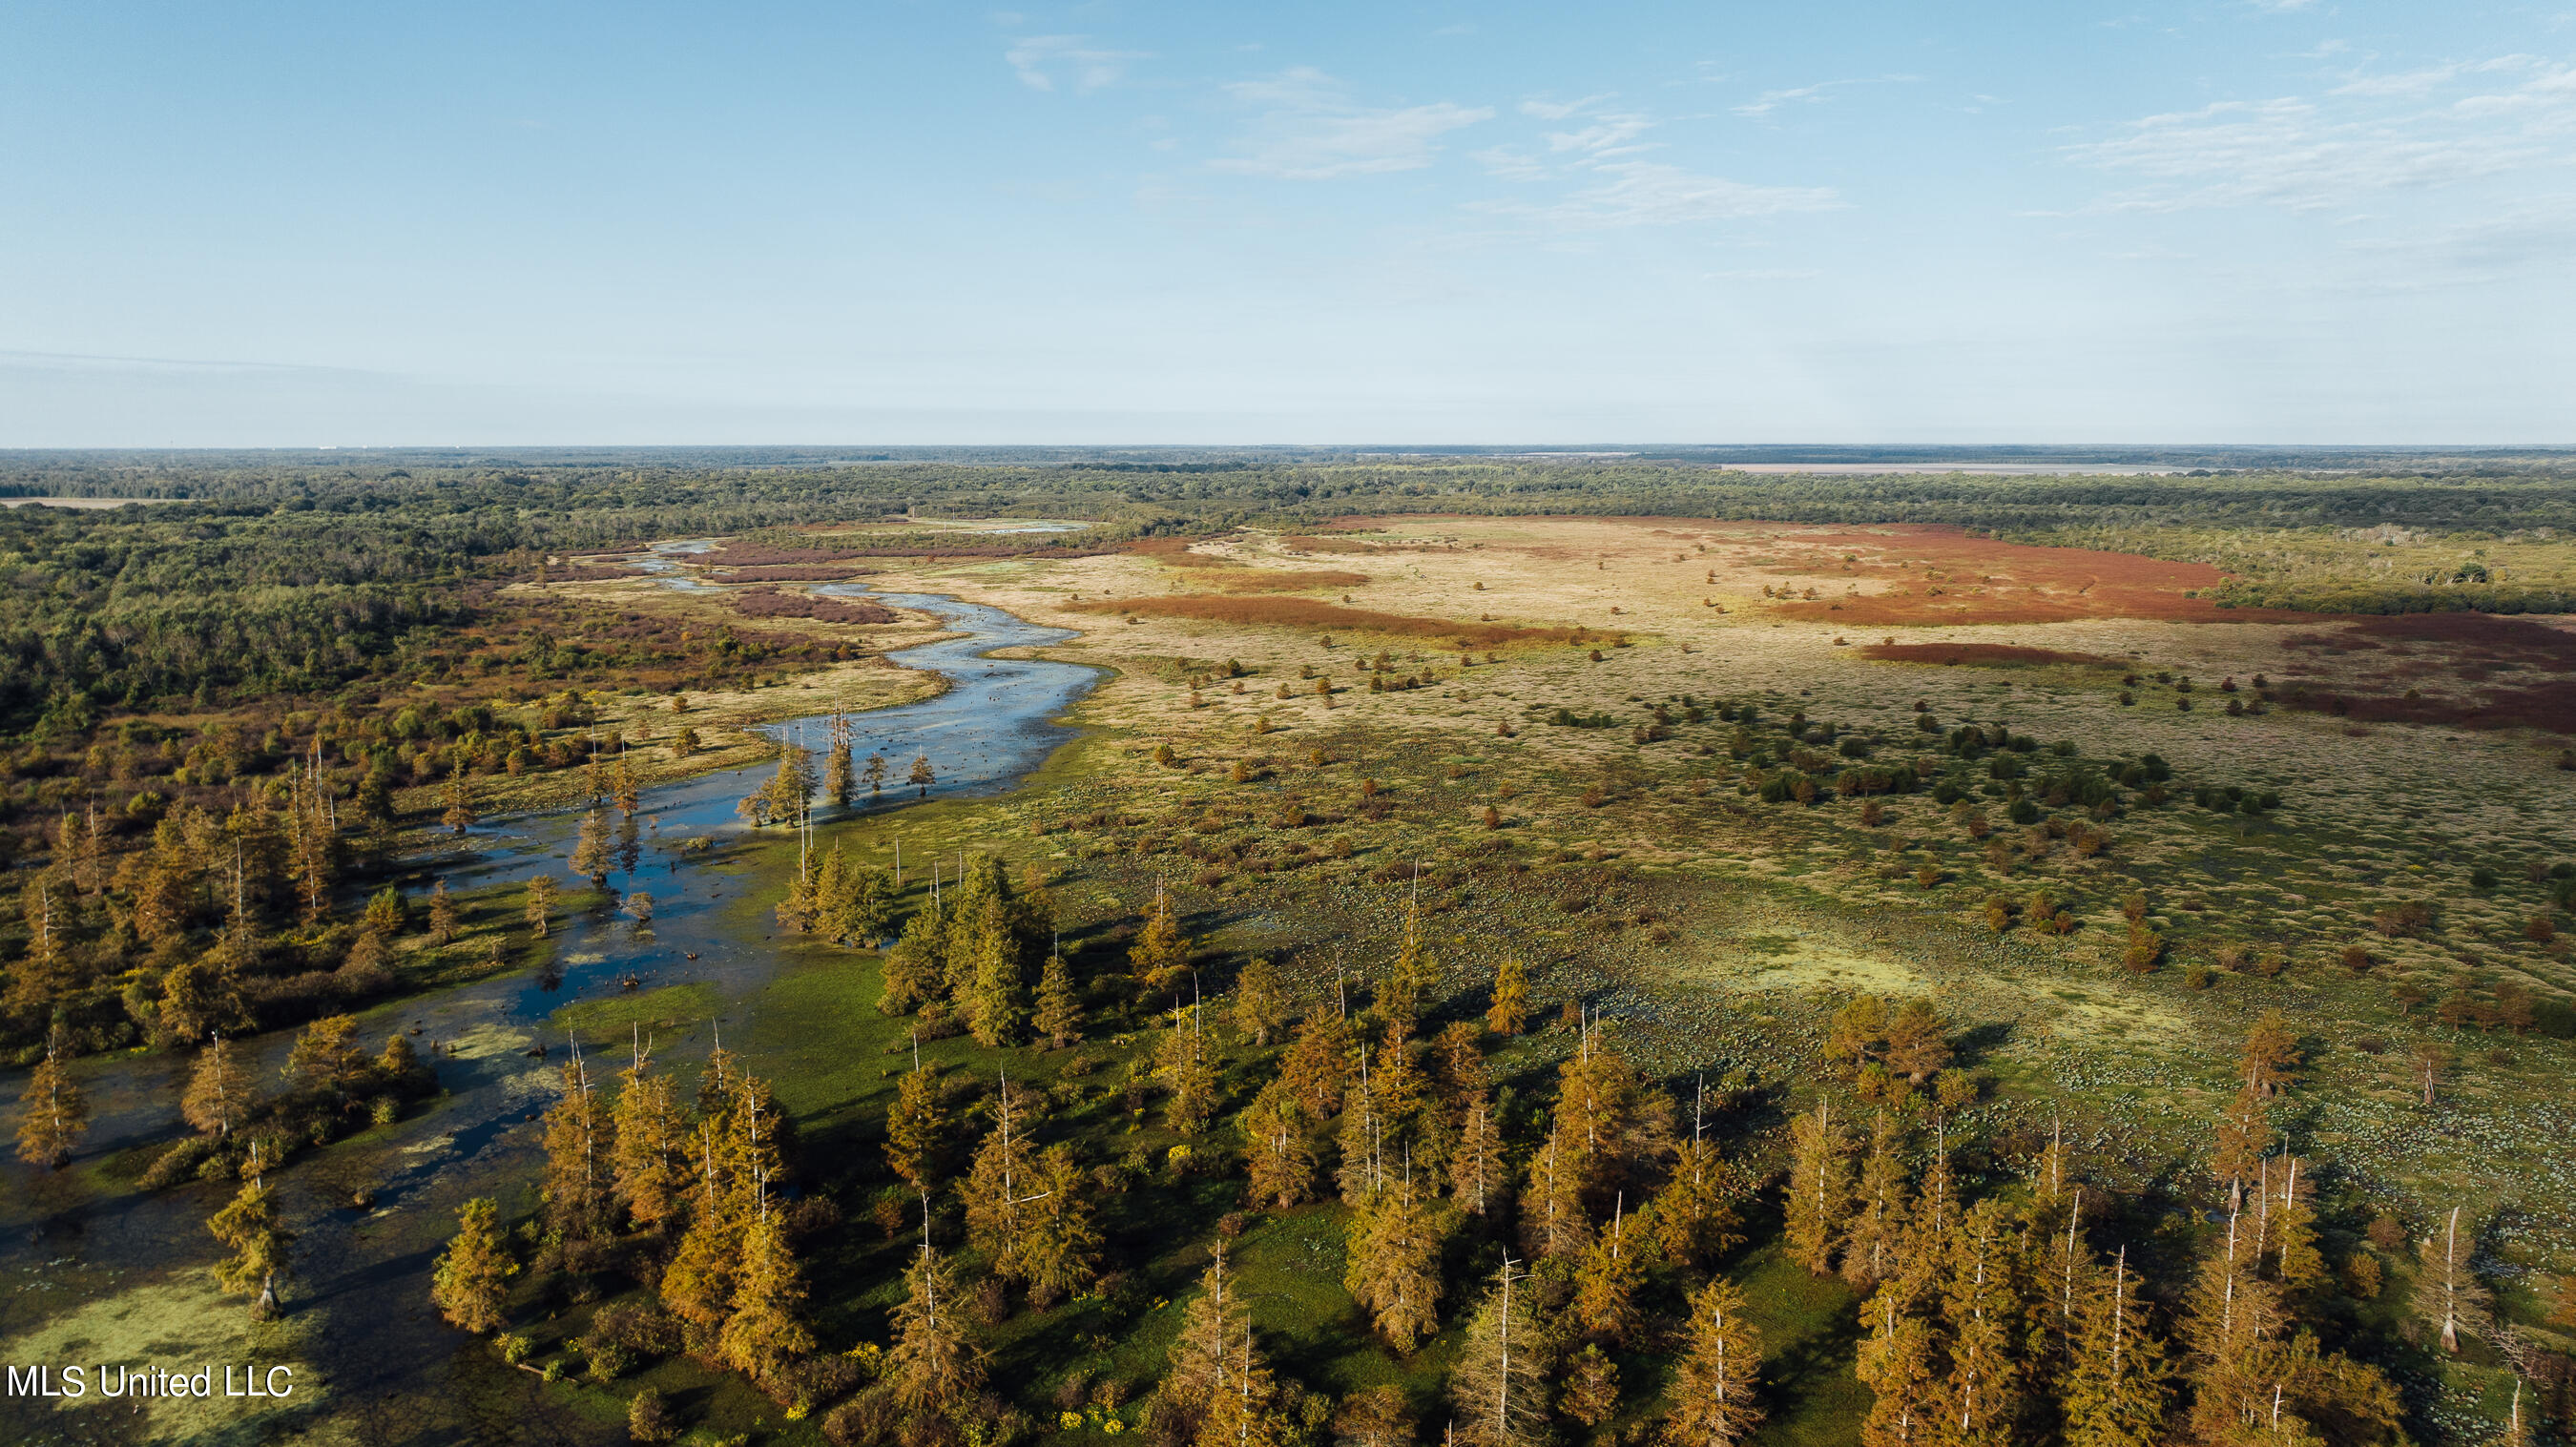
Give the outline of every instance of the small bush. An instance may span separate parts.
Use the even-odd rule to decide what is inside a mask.
[[[630,1440],[640,1444],[660,1444],[672,1441],[678,1434],[678,1427],[658,1390],[647,1386],[630,1400],[627,1421]]]

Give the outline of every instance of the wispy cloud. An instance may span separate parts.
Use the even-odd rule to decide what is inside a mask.
[[[1535,98],[1522,101],[1517,107],[1520,114],[1539,119],[1555,121],[1570,118],[1603,101],[1610,99],[1608,94],[1586,97],[1572,102],[1559,102]]]
[[[1237,154],[1210,162],[1214,170],[1303,181],[1420,169],[1433,163],[1450,133],[1494,118],[1494,109],[1443,102],[1406,107],[1362,106],[1343,85],[1319,70],[1299,66],[1267,79],[1234,83],[1224,88],[1233,99],[1260,112]]]
[[[2070,145],[2062,153],[2078,164],[2139,178],[2142,187],[2103,198],[2096,210],[2166,211],[2239,204],[2264,204],[2311,210],[2352,205],[2368,192],[2435,187],[2566,159],[2566,136],[2576,132],[2576,68],[2507,56],[2501,60],[2353,80],[2318,101],[2299,97],[2215,103],[2198,110],[2146,117],[2113,138]],[[2513,83],[2496,88],[2491,79],[2510,75]]]
[[[1469,156],[1494,178],[1514,182],[1535,182],[1549,179],[1557,173],[1537,157],[1525,150],[1507,145],[1471,152]]]
[[[1098,47],[1085,35],[1045,35],[1015,39],[1004,58],[1022,83],[1042,91],[1056,91],[1060,75],[1079,92],[1090,92],[1118,84],[1130,63],[1152,58],[1151,52],[1114,50]]]
[[[1573,102],[1523,101],[1518,108],[1525,117],[1576,124],[1542,131],[1537,146],[1507,143],[1470,153],[1491,178],[1523,185],[1560,181],[1566,188],[1553,201],[1495,200],[1471,203],[1469,209],[1493,216],[1516,218],[1546,230],[1569,232],[1691,224],[1833,208],[1843,204],[1832,188],[1764,186],[1701,173],[1683,165],[1646,157],[1664,146],[1642,139],[1664,123],[1640,112],[1605,110],[1606,94]]]
[[[1830,98],[1835,91],[1852,86],[1909,83],[1921,79],[1911,75],[1888,75],[1826,81],[1799,87],[1766,91],[1750,101],[1731,108],[1734,114],[1750,118],[1763,118],[1787,106],[1820,103]]]
[[[1622,160],[1597,163],[1587,168],[1594,181],[1549,204],[1481,203],[1475,208],[1493,214],[1521,217],[1561,230],[1599,230],[1731,220],[1793,212],[1833,209],[1841,204],[1834,189],[1751,185],[1657,161]]]
[[[1653,128],[1655,123],[1642,115],[1628,114],[1600,115],[1578,129],[1547,133],[1545,140],[1551,152],[1562,153],[1571,151],[1591,155],[1615,154],[1636,149],[1630,143]]]

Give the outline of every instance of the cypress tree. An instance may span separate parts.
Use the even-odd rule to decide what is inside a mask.
[[[1936,1400],[1941,1404],[1944,1440],[1960,1444],[2001,1444],[2009,1442],[2022,1409],[2022,1374],[2013,1350],[2021,1307],[2011,1288],[2004,1206],[1990,1197],[1962,1216],[1955,1244],[1954,1265],[1941,1302],[1948,1344],[1948,1372],[1936,1382]]]
[[[1918,1312],[1918,1282],[1900,1276],[1884,1282],[1860,1313],[1868,1335],[1860,1346],[1855,1373],[1873,1391],[1873,1402],[1859,1429],[1863,1447],[1923,1447],[1940,1440],[1941,1419],[1933,1397],[1934,1345],[1932,1325]]]
[[[847,720],[836,713],[831,722],[831,738],[826,750],[823,777],[823,792],[837,808],[847,809],[854,795],[854,772]]]
[[[1409,1353],[1417,1343],[1438,1331],[1437,1304],[1444,1288],[1438,1265],[1444,1237],[1438,1204],[1406,1177],[1397,1177],[1363,1203],[1350,1222],[1345,1285],[1355,1302],[1368,1311],[1379,1334],[1397,1353]]]
[[[614,1178],[613,1132],[607,1112],[602,1108],[587,1073],[587,1066],[577,1049],[561,1069],[562,1097],[547,1113],[545,1140],[547,1159],[544,1192],[549,1223],[567,1240],[583,1240],[613,1227],[609,1192]]]
[[[1784,1196],[1788,1255],[1819,1276],[1830,1271],[1841,1240],[1841,1225],[1848,1211],[1851,1186],[1848,1132],[1833,1118],[1830,1101],[1821,1101],[1814,1113],[1800,1115],[1792,1128],[1792,1165]]]
[[[823,894],[821,926],[827,937],[837,941],[875,942],[883,939],[890,927],[895,893],[891,873],[883,866],[843,864],[837,889]],[[840,847],[836,841],[833,852],[837,855]]]
[[[428,934],[432,943],[443,946],[456,939],[460,924],[458,908],[442,877],[434,883],[429,906]]]
[[[728,1109],[714,1118],[721,1130],[716,1140],[721,1166],[734,1196],[737,1215],[747,1222],[755,1210],[759,1193],[785,1180],[787,1172],[786,1152],[791,1142],[792,1120],[778,1104],[771,1084],[744,1071],[734,1081]]]
[[[1678,1404],[1665,1424],[1661,1439],[1670,1447],[1730,1447],[1746,1439],[1766,1415],[1755,1394],[1762,1357],[1760,1333],[1746,1315],[1742,1291],[1723,1277],[1716,1277],[1693,1296],[1684,1354],[1676,1368],[1673,1392]]]
[[[1620,1389],[1616,1364],[1594,1343],[1588,1343],[1567,1361],[1563,1370],[1565,1385],[1560,1395],[1559,1408],[1568,1418],[1581,1426],[1595,1427],[1607,1420],[1616,1410]]]
[[[689,1178],[681,1116],[670,1077],[651,1073],[649,1055],[639,1047],[629,1068],[620,1073],[621,1088],[610,1126],[612,1194],[634,1224],[649,1231],[685,1211]]]
[[[722,1047],[719,1039],[702,1064],[695,1090],[695,1106],[702,1123],[717,1123],[730,1115],[737,1090],[745,1074],[736,1055]]]
[[[1167,1354],[1168,1370],[1159,1392],[1162,1407],[1190,1426],[1204,1421],[1216,1397],[1232,1383],[1231,1347],[1250,1330],[1250,1313],[1227,1270],[1222,1242],[1214,1248],[1212,1265],[1201,1277],[1201,1290],[1184,1309],[1180,1328]]]
[[[182,1115],[199,1132],[227,1138],[232,1127],[246,1118],[254,1102],[249,1080],[240,1065],[235,1045],[216,1034],[201,1052],[182,1102]]]
[[[755,1215],[745,1235],[734,1310],[721,1328],[717,1344],[721,1359],[765,1386],[771,1386],[794,1360],[812,1353],[816,1341],[800,1317],[807,1290],[776,1213],[767,1209],[765,1193],[756,1188]]]
[[[947,912],[938,899],[915,909],[894,948],[888,953],[879,1010],[888,1015],[908,1014],[945,993],[945,942],[948,926]]]
[[[1177,1023],[1157,1047],[1157,1072],[1169,1093],[1165,1108],[1167,1125],[1179,1134],[1193,1137],[1205,1129],[1218,1105],[1219,1080],[1213,1062],[1210,1058],[1193,1009],[1189,1022]]]
[[[993,1098],[993,1125],[975,1155],[964,1191],[969,1242],[984,1256],[993,1275],[1009,1280],[1026,1280],[1027,1210],[1037,1189],[1036,1149],[1028,1134],[1023,1094],[1003,1078]]]
[[[1449,1165],[1448,1177],[1454,1201],[1463,1209],[1483,1217],[1498,1212],[1503,1202],[1506,1173],[1502,1139],[1490,1096],[1480,1092],[1465,1108],[1457,1134],[1457,1144]]]
[[[1091,1205],[1090,1182],[1068,1145],[1049,1146],[1036,1161],[1018,1263],[1022,1275],[1040,1301],[1084,1291],[1098,1276],[1098,1256],[1103,1239]]]
[[[1392,1035],[1411,1036],[1437,967],[1421,934],[1421,918],[1417,899],[1408,904],[1405,917],[1403,943],[1377,1000],[1380,1015],[1387,1021]]]
[[[819,924],[822,881],[821,868],[808,854],[800,857],[797,871],[790,881],[786,894],[774,908],[774,916],[780,929],[788,933],[805,933],[816,930]]]
[[[36,1065],[21,1096],[21,1122],[17,1136],[17,1150],[21,1161],[58,1170],[68,1161],[89,1123],[85,1095],[62,1060],[59,1041],[49,1041],[45,1055]]]
[[[1341,1121],[1338,1133],[1339,1154],[1336,1181],[1344,1205],[1358,1207],[1383,1187],[1386,1181],[1385,1156],[1387,1122],[1378,1104],[1371,1046],[1360,1046],[1356,1079],[1343,1089]]]
[[[941,1185],[951,1129],[937,1063],[919,1063],[901,1079],[896,1100],[889,1109],[885,1152],[889,1166],[918,1192],[926,1194]]]
[[[2213,1174],[2228,1188],[2230,1212],[2241,1212],[2244,1205],[2244,1186],[2260,1167],[2273,1139],[2264,1099],[2251,1078],[2240,1090],[2219,1125],[2213,1159]]]
[[[1946,1130],[1939,1130],[1931,1157],[1909,1210],[1899,1271],[1928,1279],[1950,1261],[1957,1232],[1964,1217],[1950,1155],[1946,1146]]]
[[[661,1280],[660,1295],[665,1305],[692,1325],[710,1333],[731,1315],[743,1224],[732,1207],[731,1194],[719,1172],[712,1121],[701,1121],[696,1175],[689,1192],[689,1224]]]
[[[1245,966],[1238,978],[1234,1010],[1236,1027],[1241,1034],[1251,1038],[1257,1047],[1268,1047],[1273,1035],[1283,1029],[1291,1017],[1286,991],[1278,971],[1266,958],[1256,958]]]
[[[1855,1206],[1844,1248],[1841,1270],[1845,1280],[1857,1287],[1868,1288],[1896,1270],[1906,1229],[1906,1176],[1899,1152],[1903,1143],[1900,1130],[1883,1111],[1874,1120],[1871,1150],[1862,1167]]]
[[[162,1035],[171,1040],[191,1040],[215,1030],[242,1031],[253,1028],[254,1021],[241,989],[233,951],[223,944],[178,965],[164,977],[159,1013]]]
[[[1302,1203],[1311,1197],[1317,1158],[1308,1139],[1308,1120],[1293,1091],[1281,1079],[1272,1080],[1238,1119],[1238,1128],[1243,1136],[1248,1166],[1247,1198],[1255,1205],[1283,1209]]]
[[[1919,998],[1908,1001],[1891,1016],[1886,1027],[1885,1063],[1891,1072],[1902,1075],[1918,1087],[1952,1062],[1953,1053],[1947,1039],[1945,1023],[1929,1001]]]
[[[985,1383],[986,1358],[969,1337],[952,1270],[925,1241],[907,1277],[907,1297],[892,1311],[893,1342],[884,1372],[896,1404],[916,1420],[939,1419],[964,1406]]]
[[[1488,1027],[1499,1035],[1517,1035],[1526,1028],[1529,1008],[1529,990],[1526,968],[1518,958],[1506,956],[1499,965],[1486,1020]]]
[[[2268,1098],[2295,1082],[2304,1054],[2282,1011],[2269,1008],[2249,1032],[2238,1074],[2260,1097]]]
[[[1148,999],[1168,993],[1187,973],[1191,943],[1182,932],[1176,911],[1166,893],[1158,886],[1155,904],[1128,955],[1129,970],[1139,996]]]
[[[541,939],[547,937],[550,927],[551,911],[558,887],[550,874],[541,873],[530,878],[526,884],[524,918],[534,936]]]
[[[1297,1038],[1279,1068],[1278,1081],[1293,1093],[1309,1117],[1318,1121],[1330,1119],[1343,1111],[1346,1078],[1352,1068],[1352,1040],[1347,1020],[1319,1008],[1299,1026]]]
[[[450,778],[447,794],[448,805],[441,817],[442,823],[458,836],[463,836],[480,817],[473,805],[470,781],[461,767]]]
[[[2299,1158],[2289,1158],[2279,1208],[2272,1213],[2272,1229],[2277,1238],[2277,1260],[2279,1280],[2295,1290],[2312,1290],[2327,1281],[2327,1266],[2317,1243],[2314,1209],[2299,1197]]]
[[[1278,1408],[1279,1389],[1269,1366],[1255,1347],[1248,1323],[1236,1338],[1227,1360],[1227,1385],[1211,1395],[1195,1441],[1208,1447],[1294,1447],[1305,1440],[1305,1433]]]
[[[973,966],[972,984],[962,1001],[974,1039],[989,1049],[1018,1044],[1028,1009],[1020,943],[1005,917],[999,901],[988,896],[978,914],[968,947]]]
[[[1597,1237],[1581,1258],[1576,1268],[1573,1307],[1575,1319],[1585,1332],[1614,1344],[1622,1343],[1637,1324],[1636,1292],[1644,1277],[1643,1253],[1626,1240],[1623,1199],[1615,1209],[1611,1228]]]
[[[2163,1430],[2170,1376],[2163,1342],[2147,1329],[2146,1314],[2136,1296],[2139,1280],[2126,1269],[2125,1246],[2117,1257],[2107,1298],[2096,1293],[2086,1303],[2082,1331],[2060,1401],[2067,1447],[2158,1447],[2165,1439]]]
[[[1528,1181],[1522,1197],[1521,1232],[1524,1246],[1538,1256],[1561,1259],[1578,1256],[1590,1245],[1590,1227],[1582,1202],[1577,1175],[1566,1165],[1562,1148],[1563,1130],[1555,1131],[1530,1161]]]
[[[345,1112],[351,1103],[351,1091],[367,1065],[356,1038],[357,1022],[352,1015],[336,1015],[313,1020],[291,1046],[286,1073],[300,1087],[331,1098],[336,1107]]]
[[[1470,1447],[1536,1447],[1550,1439],[1547,1386],[1556,1351],[1551,1328],[1542,1315],[1522,1263],[1505,1254],[1495,1285],[1472,1319],[1449,1380],[1456,1440]]]
[[[1050,952],[1042,968],[1033,1027],[1051,1048],[1061,1049],[1082,1040],[1084,1019],[1078,988],[1073,978],[1069,963],[1060,950]]]
[[[594,807],[584,816],[569,863],[572,874],[589,877],[594,889],[604,889],[612,864],[606,815],[603,810]]]
[[[288,1252],[294,1236],[281,1223],[272,1193],[256,1169],[258,1155],[254,1148],[254,1178],[245,1184],[234,1200],[209,1219],[208,1230],[228,1253],[214,1268],[218,1285],[228,1293],[254,1295],[253,1317],[264,1320],[279,1310],[278,1286],[293,1275]]]
[[[517,1270],[498,1225],[497,1205],[489,1197],[467,1201],[458,1211],[459,1230],[433,1268],[432,1300],[449,1324],[477,1335],[486,1334],[503,1326],[508,1279]]]
[[[1745,1240],[1737,1203],[1750,1193],[1742,1171],[1725,1160],[1717,1146],[1704,1135],[1704,1090],[1695,1091],[1692,1137],[1675,1145],[1675,1163],[1664,1187],[1647,1203],[1646,1223],[1657,1248],[1670,1260],[1689,1266],[1726,1251]]]

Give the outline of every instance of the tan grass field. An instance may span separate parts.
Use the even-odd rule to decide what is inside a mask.
[[[1940,530],[1694,524],[1668,519],[1407,518],[1294,537],[1251,531],[1189,545],[1068,559],[880,560],[879,589],[950,594],[1077,633],[1044,653],[1113,670],[1076,716],[1095,730],[1077,763],[985,810],[1064,843],[1051,856],[1095,877],[1117,915],[1162,879],[1213,912],[1216,948],[1294,955],[1310,970],[1380,970],[1406,875],[1418,860],[1436,884],[1451,986],[1474,995],[1504,949],[1542,961],[1559,999],[1581,995],[1633,1021],[1642,1064],[1685,1069],[1715,1042],[1798,1069],[1825,1009],[1857,992],[1928,993],[1956,1018],[2003,1029],[1986,1062],[2023,1105],[2072,1093],[2104,1123],[2190,1149],[2251,1017],[2269,1005],[2364,1024],[2317,1066],[2335,1091],[2317,1128],[2393,1179],[2454,1159],[2405,1111],[2404,1041],[2434,1030],[2426,1006],[2392,1006],[2396,988],[2576,990],[2565,940],[2525,939],[2538,869],[2576,856],[2561,737],[2526,729],[2374,724],[2280,706],[2230,717],[2220,701],[2255,699],[2253,680],[2365,689],[2392,667],[2390,648],[2340,647],[2367,630],[2356,619],[2225,613],[2191,598],[2213,571],[2113,555],[1988,544]],[[2127,801],[2090,855],[1983,802],[1990,839],[1921,793],[1892,795],[1874,827],[1851,800],[1769,806],[1743,791],[1727,724],[1683,710],[1750,700],[1773,725],[1794,711],[1875,738],[1878,761],[1937,753],[1942,738],[1914,728],[1917,702],[1944,728],[1973,719],[2114,763],[2153,752],[2172,763],[2178,798]],[[2565,1042],[2468,1033],[2460,1089],[2534,1101],[2571,1064]],[[2040,889],[2076,918],[2072,934],[1986,928],[1985,902]],[[2565,1139],[2467,1168],[2500,1192],[2519,1170],[2576,1180],[2576,1145]],[[2257,821],[2194,807],[2189,791],[2209,784],[2279,792],[2283,807]],[[2130,895],[2166,948],[2148,975],[2122,970]],[[2407,901],[2429,906],[2429,928],[2383,932],[2374,919]],[[1400,688],[1371,693],[1364,668],[1383,653]],[[1556,710],[1610,717],[1599,729],[1550,724]],[[1658,703],[1675,722],[1667,739],[1642,734]],[[2273,951],[2287,962],[2276,979],[2244,964]],[[2473,891],[2466,876],[2482,864],[2506,887]],[[1285,801],[1309,812],[1302,830],[1274,819]],[[2547,1227],[2576,1250],[2576,1219]],[[1372,818],[1372,786],[1398,807]]]

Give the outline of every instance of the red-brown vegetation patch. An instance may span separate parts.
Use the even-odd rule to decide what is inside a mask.
[[[2576,733],[2576,634],[2532,620],[2477,613],[2455,612],[2377,616],[2356,619],[2335,633],[2299,634],[2284,641],[2289,648],[2332,654],[2363,652],[2395,654],[2399,665],[2382,673],[2421,676],[2438,670],[2452,673],[2466,685],[2455,693],[2426,693],[2419,686],[2398,694],[2367,692],[2322,680],[2294,683],[2283,700],[2292,707],[2333,713],[2359,722],[2413,723],[2479,729],[2526,727],[2562,734]],[[2509,675],[2527,672],[2559,674],[2517,683]],[[2409,658],[2404,650],[2417,647],[2432,650],[2428,658]],[[2487,682],[2501,674],[2509,677],[2502,683]]]
[[[900,615],[876,603],[816,597],[800,593],[784,593],[772,588],[752,588],[729,594],[731,605],[744,616],[756,618],[789,617],[848,624],[880,624],[898,621]]]
[[[645,576],[632,568],[619,566],[548,565],[529,575],[528,581],[554,583],[616,581],[632,579]]]
[[[1777,572],[1816,579],[1817,598],[1784,601],[1780,611],[1795,617],[1861,626],[1883,625],[2051,623],[2096,618],[2137,618],[2210,623],[2299,621],[2311,616],[2274,610],[2222,609],[2210,598],[2189,595],[2214,591],[2226,578],[2215,566],[2088,549],[2040,547],[1992,540],[1948,525],[1897,525],[1882,528],[1786,532],[1764,540],[1772,555],[1762,562]],[[1877,583],[1877,591],[1832,597],[1834,584]]]
[[[1142,616],[1183,618],[1239,625],[1292,627],[1327,632],[1375,633],[1409,637],[1455,638],[1461,646],[1496,647],[1517,643],[1574,642],[1586,637],[1605,637],[1579,628],[1533,628],[1408,616],[1342,606],[1309,599],[1277,597],[1236,597],[1208,594],[1189,594],[1158,597],[1103,600],[1075,605],[1082,611]]]
[[[1980,666],[2079,665],[2110,667],[2119,666],[2117,661],[2098,655],[2005,644],[1979,643],[1893,644],[1882,643],[1863,646],[1861,655],[1877,660],[1951,665],[1968,664]]]

